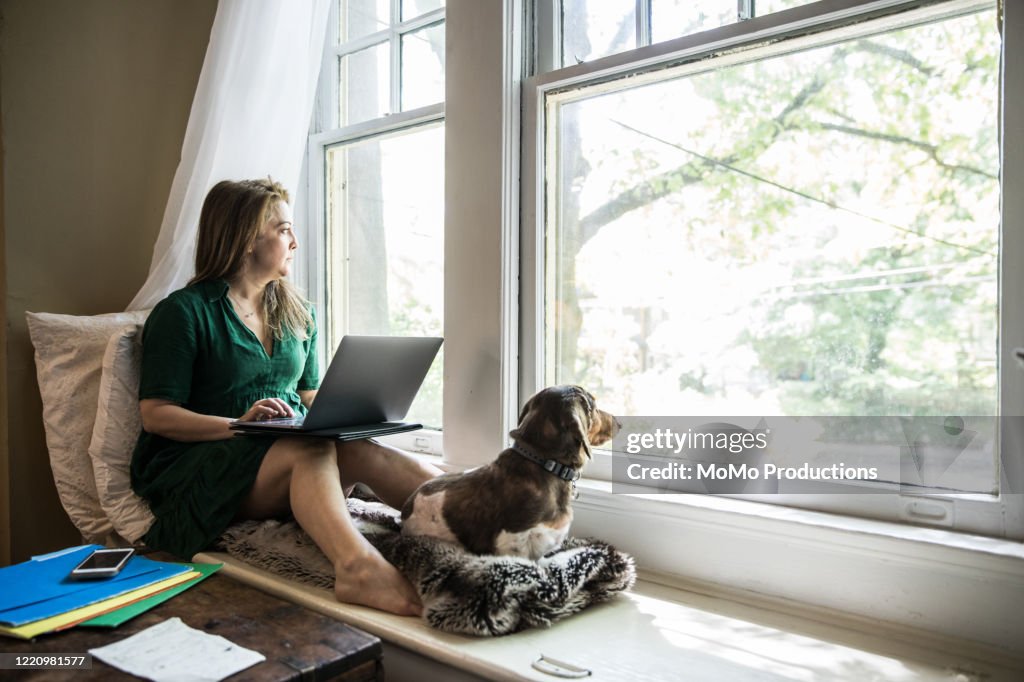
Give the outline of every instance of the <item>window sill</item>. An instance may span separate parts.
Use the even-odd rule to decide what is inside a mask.
[[[1020,661],[1019,638],[1024,629],[1024,543],[945,530],[707,495],[613,495],[610,482],[586,479],[579,481],[572,535],[598,537],[635,556],[641,577],[650,583],[835,623],[843,623],[846,628],[874,633],[883,625],[893,637],[937,650],[972,652],[984,649],[989,660]],[[437,458],[417,455],[447,470],[459,470]]]
[[[1024,632],[1024,547],[1022,543],[874,520],[856,518],[711,496],[612,495],[609,482],[581,481],[572,534],[597,536],[634,555],[647,581],[829,622],[842,622],[848,628],[877,632],[881,622],[902,640],[946,651],[986,649],[991,656],[1018,656],[1020,632]]]
[[[418,457],[426,459],[436,464],[442,452],[442,431],[427,428],[408,432],[376,438],[381,442],[414,454]]]
[[[688,494],[664,495],[660,494],[628,495],[613,493],[611,481],[584,479],[579,482],[580,498],[587,505],[632,509],[637,512],[690,518],[694,514],[715,515],[723,524],[728,517],[733,524],[749,529],[752,523],[776,526],[776,530],[783,531],[785,525],[846,533],[852,537],[883,538],[942,546],[949,549],[1009,558],[1024,561],[1024,543],[1016,541],[962,533],[940,528],[932,528],[796,508],[720,496]]]
[[[690,680],[810,679],[1014,680],[1019,678],[1022,662],[996,662],[981,650],[968,655],[947,649],[896,642],[875,628],[869,635],[839,625],[641,581],[632,592],[560,622],[545,630],[531,630],[500,638],[471,638],[437,632],[418,619],[393,616],[367,608],[337,603],[329,591],[290,583],[219,553],[200,555],[196,560],[224,562],[227,575],[373,633],[397,648],[383,660],[390,677],[403,680],[389,661],[412,655],[420,660],[414,679],[469,679],[471,675],[496,680],[553,680],[530,666],[541,654],[592,670],[591,680],[678,680],[679,670],[685,669]]]

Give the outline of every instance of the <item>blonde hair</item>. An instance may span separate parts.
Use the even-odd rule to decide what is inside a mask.
[[[188,284],[219,279],[230,279],[239,273],[244,266],[246,254],[252,249],[264,225],[270,218],[277,202],[290,203],[289,192],[280,184],[268,178],[258,180],[220,181],[207,194],[200,215],[195,258],[195,275]],[[307,339],[312,332],[313,322],[308,302],[295,285],[282,278],[270,282],[265,288],[262,303],[263,318],[276,339],[281,340],[289,333],[300,339]]]

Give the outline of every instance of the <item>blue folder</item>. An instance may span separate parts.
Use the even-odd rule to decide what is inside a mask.
[[[0,625],[14,627],[53,616],[129,592],[190,570],[188,566],[154,561],[134,555],[116,577],[86,581],[68,579],[69,572],[100,545],[88,545],[37,557],[23,563],[0,569]]]

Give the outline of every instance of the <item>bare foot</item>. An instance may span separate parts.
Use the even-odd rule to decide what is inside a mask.
[[[375,549],[370,548],[368,552],[362,556],[345,559],[335,567],[336,573],[335,594],[338,601],[365,605],[399,615],[418,616],[422,614],[422,605],[414,588],[398,570],[384,559]]]

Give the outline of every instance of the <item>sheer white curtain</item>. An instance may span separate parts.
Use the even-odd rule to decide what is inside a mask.
[[[169,196],[146,282],[127,308],[133,310],[151,307],[173,290],[182,287],[193,274],[196,230],[202,202],[209,188],[221,180],[272,176],[294,193],[299,179],[323,51],[330,0],[220,0],[186,131],[180,161]]]

